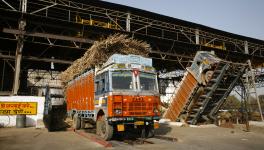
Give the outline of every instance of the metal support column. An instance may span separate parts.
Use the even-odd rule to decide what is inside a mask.
[[[247,83],[247,89],[248,87],[247,91],[248,91],[247,97],[248,99],[251,93],[252,93],[253,95],[254,94],[257,101],[259,111],[261,118],[262,122],[263,120],[264,122],[263,113],[259,99],[257,92],[255,80],[255,77],[251,63],[250,59],[249,61],[248,59],[249,69],[247,73],[247,78],[248,78],[247,80],[249,83]],[[250,82],[253,85],[250,87]],[[254,90],[251,92],[251,88]],[[248,81],[250,78],[251,80],[252,81]]]
[[[13,85],[13,89],[12,93],[13,95],[17,95],[19,88],[20,81],[19,80],[20,76],[21,62],[22,56],[22,52],[24,44],[24,34],[22,33],[17,35],[17,46],[16,50],[15,65],[15,71]],[[22,0],[22,2],[21,7],[20,5],[22,11],[22,15],[18,26],[20,32],[25,31],[26,22],[23,18],[23,14],[26,13],[27,5],[27,0]]]
[[[255,79],[254,71],[251,64],[251,60],[247,60],[248,65],[249,67],[246,71],[246,82],[247,88],[246,86],[247,90],[246,88],[247,94],[247,100],[249,100],[249,97],[251,93],[254,94],[257,101],[258,106],[262,122],[263,120],[264,122],[263,113],[259,99],[257,92],[256,86]],[[249,54],[248,46],[248,42],[246,40],[244,43],[244,49],[246,54]],[[250,90],[253,89],[253,91]]]
[[[195,42],[196,44],[200,44],[199,37],[199,30],[197,28],[195,31]]]
[[[245,54],[249,54],[248,47],[248,42],[246,41],[244,42]]]
[[[25,35],[21,34],[19,35],[18,35],[16,52],[15,63],[15,72],[13,84],[13,95],[17,95],[18,90],[19,88],[19,84],[20,72],[21,64],[22,52],[24,44],[24,36]],[[26,22],[22,20],[21,20],[19,24],[19,30],[23,31],[25,28]]]
[[[130,19],[131,21],[130,13],[127,13],[126,24],[126,31],[129,32],[130,32]]]
[[[22,6],[21,7],[22,13],[26,13],[27,11],[27,0],[22,0]]]
[[[250,131],[249,120],[249,116],[248,111],[249,113],[248,106],[248,101],[247,96],[248,98],[247,93],[248,95],[247,90],[247,86],[246,88],[244,84],[243,86],[244,83],[242,83],[241,86],[241,94],[240,94],[242,101],[241,100],[242,114],[242,118],[244,118],[246,130],[244,131],[248,132]],[[244,79],[247,80],[247,79],[248,78]],[[243,80],[241,81],[243,82]]]

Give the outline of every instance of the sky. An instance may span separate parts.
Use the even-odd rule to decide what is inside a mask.
[[[264,41],[264,0],[103,0],[109,2],[116,3],[149,11],[184,20],[200,24],[221,30],[262,40]],[[264,94],[263,88],[257,88],[258,94]]]
[[[214,28],[237,34],[254,38],[264,40],[264,0],[104,0],[114,3],[116,3],[146,10],[157,13],[176,18],[200,24],[208,26]]]

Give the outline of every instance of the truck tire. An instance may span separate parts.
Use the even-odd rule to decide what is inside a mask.
[[[110,140],[113,136],[113,131],[114,133],[113,126],[111,125],[109,125],[107,119],[106,121],[104,116],[102,116],[98,118],[96,122],[96,134],[98,135],[105,140]]]
[[[85,127],[86,122],[85,121],[84,119],[81,119],[81,129],[84,129]]]
[[[147,127],[146,125],[145,132],[145,137],[147,138],[151,138],[155,136],[154,128],[153,125],[148,125]]]
[[[81,127],[81,119],[79,118],[77,113],[75,113],[73,117],[73,127],[75,130],[79,130]]]

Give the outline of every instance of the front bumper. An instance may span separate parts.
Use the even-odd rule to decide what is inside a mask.
[[[111,124],[118,123],[122,122],[126,124],[126,123],[128,124],[133,123],[139,121],[149,122],[150,121],[159,121],[160,119],[160,117],[158,116],[148,116],[144,117],[110,117],[108,118],[108,122]]]
[[[121,132],[126,130],[130,128],[131,129],[144,128],[148,128],[150,127],[155,129],[159,128],[159,122],[158,122],[160,118],[159,116],[150,116],[152,117],[146,116],[148,117],[114,117],[108,118],[108,121],[110,125],[116,126],[118,132]]]

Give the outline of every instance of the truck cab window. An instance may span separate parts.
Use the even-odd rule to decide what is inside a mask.
[[[140,86],[141,90],[145,91],[143,90],[151,91],[155,91],[157,90],[156,83],[156,75],[154,74],[147,73],[141,72],[140,75]]]
[[[95,84],[95,92],[97,95],[99,90],[100,91],[99,81],[96,81]]]
[[[105,92],[105,79],[102,79],[101,82],[102,85],[100,86],[102,86],[100,90],[101,90],[102,93]]]
[[[115,90],[131,90],[133,89],[132,82],[132,72],[130,71],[115,71],[113,72],[112,73],[112,89]]]
[[[96,95],[102,94],[106,92],[106,87],[107,89],[106,84],[106,82],[105,77],[106,77],[104,73],[100,75],[99,75],[96,80],[95,85],[96,92],[95,90]]]

